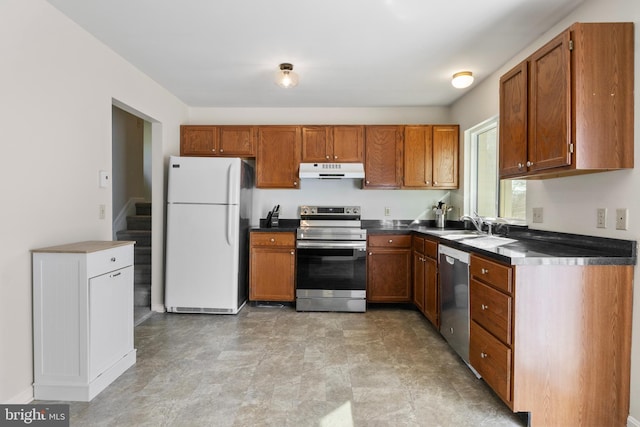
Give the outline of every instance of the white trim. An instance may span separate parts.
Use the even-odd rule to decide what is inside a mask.
[[[145,202],[145,199],[142,197],[134,197],[130,198],[120,211],[116,217],[113,221],[112,230],[113,240],[117,240],[117,232],[123,230],[127,229],[127,225],[126,220],[127,216],[134,215],[136,210],[135,204],[139,202]]]
[[[152,304],[152,308],[151,306],[152,311],[157,312],[163,313],[166,312],[166,308],[165,308],[164,304]]]
[[[475,150],[473,142],[477,135],[494,127],[498,133],[499,117],[496,115],[487,119],[480,123],[473,126],[465,131],[464,136],[464,152],[470,154],[465,156],[464,167],[465,194],[464,201],[464,209],[463,214],[472,215],[477,208],[475,201],[475,187],[472,183],[472,177],[477,168],[472,161],[477,157],[474,154]]]
[[[7,404],[28,404],[34,400],[34,390],[32,385],[4,403]]]
[[[627,427],[640,427],[640,420],[637,419],[629,415],[627,422]]]

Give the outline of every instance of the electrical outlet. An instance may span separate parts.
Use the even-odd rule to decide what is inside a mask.
[[[104,220],[106,217],[106,205],[102,204],[100,204],[99,207],[99,219]]]
[[[537,207],[539,208],[534,208],[532,209],[533,213],[533,223],[543,223],[543,208],[541,207]]]
[[[626,208],[620,208],[616,209],[616,229],[619,230],[627,230],[628,228],[628,209]]]
[[[607,209],[605,208],[598,208],[597,211],[597,228],[606,228],[607,214]]]
[[[385,207],[384,210],[384,215],[386,216],[390,216],[391,212],[390,214],[390,207]]]

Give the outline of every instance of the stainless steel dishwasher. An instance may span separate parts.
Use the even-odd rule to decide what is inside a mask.
[[[439,244],[439,289],[441,322],[440,331],[443,336],[464,361],[469,365],[469,254],[460,250],[445,246]]]

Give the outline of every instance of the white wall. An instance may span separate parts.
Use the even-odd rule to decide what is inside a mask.
[[[187,110],[184,104],[87,33],[43,0],[1,0],[0,5],[0,136],[4,161],[0,173],[0,194],[2,198],[0,213],[0,354],[0,402],[23,403],[32,399],[32,372],[31,249],[77,241],[111,239],[111,189],[98,188],[98,171],[111,169],[111,111],[113,99],[146,115],[145,119],[154,122],[153,172],[154,230],[154,287],[162,286],[162,237],[164,178],[164,156],[178,152],[179,124],[186,121]],[[107,218],[98,220],[99,204],[107,205]]]
[[[299,190],[283,190],[257,189],[255,193],[252,223],[256,225],[276,203],[281,205],[281,218],[298,218],[297,208],[301,205],[339,204],[363,206],[363,219],[414,219],[449,192],[438,190],[362,190],[357,180],[303,180]],[[288,124],[292,125],[351,124],[451,124],[448,107],[407,107],[403,108],[235,108],[228,109],[212,108],[189,108],[189,124]],[[384,216],[384,207],[391,207],[390,216]]]
[[[554,36],[575,22],[635,21],[635,170],[608,172],[572,177],[527,182],[528,224],[532,228],[632,240],[640,240],[640,200],[637,196],[640,185],[640,147],[638,135],[640,135],[640,92],[637,87],[640,75],[640,2],[636,0],[587,0],[581,6],[484,81],[452,107],[452,120],[461,124],[463,130],[499,113],[499,77]],[[631,395],[630,422],[640,424],[640,286],[635,286],[632,349]],[[629,231],[616,231],[613,219],[615,208],[629,208]],[[609,208],[608,229],[596,229],[596,210],[599,206]],[[540,224],[531,224],[531,207],[544,207],[544,222]],[[640,283],[640,268],[635,269],[635,284]]]

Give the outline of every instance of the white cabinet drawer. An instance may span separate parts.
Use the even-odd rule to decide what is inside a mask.
[[[88,277],[93,277],[133,265],[134,258],[133,245],[126,245],[108,249],[106,250],[89,253],[87,256],[87,273]]]

